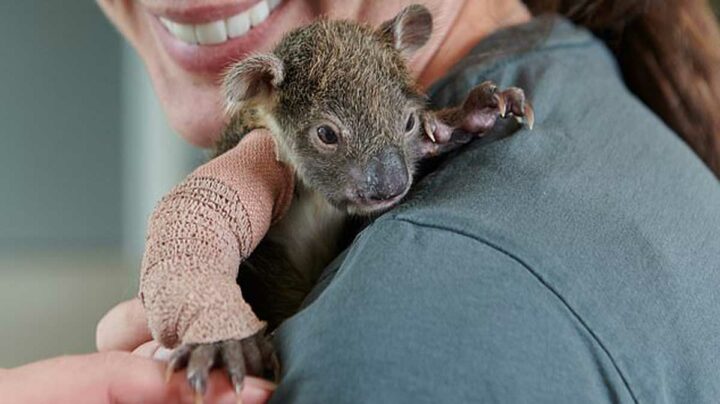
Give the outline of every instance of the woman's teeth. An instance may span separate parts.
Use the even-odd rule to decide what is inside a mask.
[[[188,44],[213,45],[221,44],[231,39],[236,38],[245,34],[253,27],[255,27],[265,21],[271,12],[280,4],[282,0],[262,0],[249,9],[243,12],[225,19],[196,25],[178,23],[162,17],[158,17],[160,21],[174,37]]]

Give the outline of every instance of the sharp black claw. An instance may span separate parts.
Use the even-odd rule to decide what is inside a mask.
[[[246,369],[245,361],[243,355],[242,341],[234,340],[222,342],[221,353],[222,360],[232,385],[237,395],[239,396],[243,388],[244,380]]]
[[[213,367],[217,350],[216,344],[199,344],[192,350],[187,367],[187,378],[188,382],[195,393],[195,400],[198,404],[198,396],[202,403],[202,398],[206,391],[208,378],[210,369]]]

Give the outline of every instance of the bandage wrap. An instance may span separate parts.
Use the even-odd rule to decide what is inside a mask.
[[[294,179],[291,169],[276,160],[274,143],[268,131],[254,131],[248,135],[233,149],[197,169],[160,201],[150,219],[140,278],[140,296],[145,308],[150,328],[155,339],[167,347],[173,347],[181,343],[203,343],[248,337],[262,329],[264,323],[258,319],[244,300],[236,279],[240,263],[246,259],[266,234],[271,224],[282,216],[289,206],[292,198]]]

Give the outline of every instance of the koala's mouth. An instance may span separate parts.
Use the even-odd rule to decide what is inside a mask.
[[[356,194],[348,198],[347,209],[350,214],[369,214],[380,213],[389,209],[395,206],[401,202],[410,190],[410,184],[401,193],[386,199],[365,198]]]

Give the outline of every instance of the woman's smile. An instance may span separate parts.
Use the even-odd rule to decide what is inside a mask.
[[[276,17],[283,13],[284,2],[277,0],[256,0],[252,2],[243,1],[211,6],[192,6],[188,7],[149,5],[145,6],[147,22],[152,28],[155,35],[168,55],[182,68],[191,72],[215,74],[219,73],[230,63],[257,49],[258,45],[268,37],[276,37],[278,33],[268,32],[274,30],[286,30],[276,23]]]
[[[197,146],[208,147],[216,141],[226,121],[223,111],[224,102],[218,88],[224,70],[234,62],[241,60],[250,54],[269,52],[286,32],[324,15],[332,14],[333,7],[345,9],[350,6],[343,1],[344,7],[338,7],[337,3],[326,3],[322,0],[97,0],[105,12],[130,41],[144,61],[159,99],[172,127],[186,139]]]

